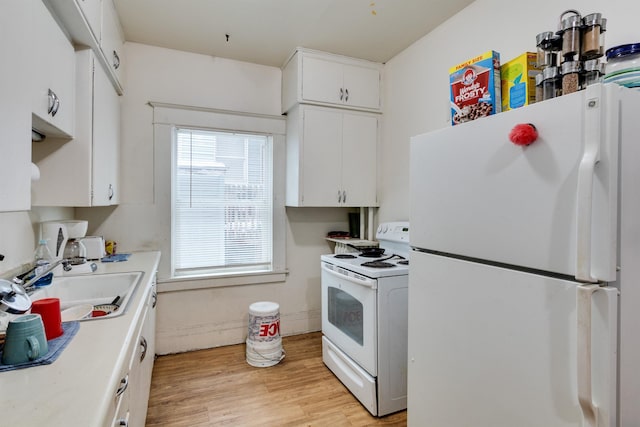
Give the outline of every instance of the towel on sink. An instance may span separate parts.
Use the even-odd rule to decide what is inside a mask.
[[[116,254],[104,257],[101,260],[101,262],[116,262],[127,261],[129,257],[132,254],[128,253],[119,253],[121,254]]]
[[[74,321],[70,322],[62,322],[63,334],[59,337],[48,341],[48,347],[49,349],[46,355],[32,361],[21,363],[22,364],[7,365],[0,363],[0,372],[26,368],[33,366],[52,364],[63,351],[71,340],[76,334],[80,326],[78,321]],[[2,352],[0,350],[0,361]]]

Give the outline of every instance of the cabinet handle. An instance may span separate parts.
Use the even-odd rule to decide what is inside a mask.
[[[48,89],[48,107],[47,114],[52,114],[53,111],[55,106],[55,101],[56,97],[54,92],[50,89]]]
[[[342,195],[340,190],[338,190],[338,203],[341,203],[342,201]]]
[[[54,107],[52,113],[51,112],[52,117],[55,117],[59,109],[60,105],[60,101],[56,94],[54,92]]]
[[[343,193],[342,198],[343,203],[346,203],[346,190],[343,190],[342,195]]]
[[[118,69],[120,65],[120,60],[118,55],[116,51],[114,49],[113,54],[113,65],[114,69]]]
[[[113,185],[111,184],[109,184],[108,195],[108,200],[112,200],[113,196],[114,196],[114,192]]]
[[[349,94],[348,89],[345,89],[345,102],[348,102],[349,98]]]
[[[155,292],[153,292],[152,297],[152,308],[155,308],[157,304],[157,293]]]
[[[141,356],[140,357],[140,362],[141,362],[145,359],[148,347],[148,345],[147,341],[144,336],[141,336],[140,339],[140,345],[142,348]]]
[[[340,94],[339,98],[341,102],[342,101],[344,96],[344,93],[343,88],[340,88]]]
[[[118,426],[128,427],[128,421],[125,419],[119,419],[117,423]]]
[[[128,386],[128,374],[123,378],[122,378],[120,382],[120,386],[117,390],[116,393],[116,397],[118,397],[124,393]]]

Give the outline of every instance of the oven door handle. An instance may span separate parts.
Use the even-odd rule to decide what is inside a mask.
[[[377,289],[377,281],[372,279],[367,280],[365,279],[361,279],[354,277],[338,273],[333,270],[329,268],[324,264],[322,264],[322,268],[325,272],[334,276],[337,278],[362,286],[373,289]]]

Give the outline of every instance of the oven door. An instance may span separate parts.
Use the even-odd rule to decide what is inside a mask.
[[[324,262],[322,262],[321,282],[322,294],[322,332],[329,340],[365,370],[373,377],[377,377],[377,340],[375,327],[377,320],[376,306],[377,302],[377,281],[354,273]]]

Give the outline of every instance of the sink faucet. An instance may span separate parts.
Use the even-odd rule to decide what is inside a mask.
[[[18,276],[14,277],[13,282],[17,284],[22,286],[26,292],[32,291],[35,286],[35,283],[41,278],[45,276],[54,270],[58,265],[63,264],[63,271],[70,271],[72,268],[68,259],[61,259],[49,264],[45,269],[34,276],[25,282],[22,280],[25,276],[35,269],[30,270],[19,277]]]

